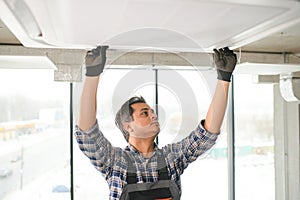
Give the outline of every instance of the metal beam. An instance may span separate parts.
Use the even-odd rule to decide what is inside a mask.
[[[246,62],[253,63],[257,63],[276,64],[300,64],[300,60],[298,55],[293,54],[295,53],[290,53],[282,52],[284,53],[272,52],[254,52],[246,51],[242,51],[240,52],[235,52],[237,53],[239,58],[240,58],[240,63]]]
[[[107,56],[108,57],[107,64],[122,65],[134,65],[157,64],[173,66],[211,66],[212,62],[212,53],[192,52],[171,52],[155,51],[151,52],[141,51],[126,51],[122,50],[108,49]],[[6,55],[43,56],[47,56],[51,54],[56,54],[68,61],[68,63],[82,63],[86,49],[71,49],[49,48],[29,48],[18,45],[0,45],[0,55]],[[236,52],[240,58],[240,62],[265,63],[275,64],[281,63],[300,64],[299,57],[294,54],[290,53],[286,53],[284,54],[280,53],[266,52],[242,52]]]
[[[62,49],[32,48],[28,48],[18,45],[0,45],[0,56],[38,56],[36,57],[42,56],[46,57],[52,62],[56,65],[57,69],[54,73],[54,81],[63,81],[72,82],[81,81],[82,77],[81,76],[81,70],[82,64],[84,57],[86,51],[81,49]]]
[[[212,66],[213,61],[212,59],[212,55],[208,53],[183,52],[164,52],[160,51],[154,52],[128,52],[113,50],[108,50],[107,55],[108,59],[106,64],[115,65],[154,65],[177,66]]]
[[[135,65],[178,66],[208,67],[213,66],[212,53],[194,52],[175,52],[153,51],[149,52],[145,51],[126,51],[122,50],[108,49],[107,54],[107,65]],[[0,55],[21,56],[46,56],[56,65],[58,69],[55,73],[55,80],[60,81],[81,81],[82,69],[86,49],[71,49],[49,48],[29,48],[19,45],[0,45]],[[300,61],[297,55],[286,53],[282,54],[278,53],[250,52],[237,52],[240,62],[269,63],[274,64],[283,63],[300,64]]]
[[[254,82],[257,83],[261,83],[265,84],[266,82],[266,84],[270,83],[270,84],[274,83],[278,83],[279,81],[279,75],[257,75],[253,77],[255,78]]]

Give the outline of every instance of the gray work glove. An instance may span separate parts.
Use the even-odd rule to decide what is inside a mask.
[[[213,54],[215,64],[217,68],[218,79],[221,80],[225,81],[230,82],[231,76],[234,69],[236,65],[237,61],[237,57],[235,53],[227,47],[216,50],[218,49],[214,49],[214,56]]]
[[[97,48],[95,48],[87,52],[85,58],[86,74],[84,75],[89,76],[99,76],[103,71],[106,61],[106,51],[108,47],[109,46],[97,46]]]

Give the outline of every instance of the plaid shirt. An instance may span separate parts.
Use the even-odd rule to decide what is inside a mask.
[[[189,136],[178,142],[162,147],[162,151],[158,151],[158,148],[155,144],[155,153],[149,158],[145,158],[140,152],[130,145],[123,149],[117,147],[113,147],[109,141],[105,138],[100,130],[97,121],[92,128],[85,132],[80,130],[77,125],[75,135],[81,151],[87,156],[98,171],[100,171],[108,183],[110,191],[109,199],[119,199],[122,192],[122,188],[126,185],[127,161],[124,155],[126,153],[131,158],[131,162],[134,162],[137,170],[137,183],[153,182],[158,181],[157,164],[157,153],[162,152],[165,158],[170,178],[175,181],[181,194],[181,189],[180,176],[188,165],[208,150],[215,144],[218,134],[212,134],[205,130],[203,126],[204,120],[202,120],[195,130],[191,132]]]

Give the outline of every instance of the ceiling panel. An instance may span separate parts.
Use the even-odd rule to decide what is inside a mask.
[[[108,44],[113,49],[140,49],[151,48],[174,51],[187,52],[211,51],[214,47],[230,46],[234,48],[246,45],[272,34],[276,34],[284,28],[292,26],[300,21],[300,3],[296,1],[278,0],[243,1],[231,0],[221,0],[217,1],[211,0],[167,0],[163,1],[153,0],[114,0],[110,1],[98,0],[92,0],[88,1],[80,0],[0,0],[0,17],[22,44],[29,47],[41,47],[87,48],[100,44]]]
[[[300,22],[299,22],[290,27],[283,29],[281,29],[270,35],[269,36],[259,40],[251,43],[242,47],[243,52],[244,51],[266,52],[277,52],[294,53],[299,54],[300,52]]]

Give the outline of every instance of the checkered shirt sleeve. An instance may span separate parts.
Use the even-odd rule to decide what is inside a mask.
[[[208,153],[208,152],[215,144],[219,134],[214,134],[207,131],[204,127],[204,120],[202,120],[195,130],[192,131],[187,137],[180,141],[176,143],[170,144],[162,148],[169,166],[170,173],[173,180],[178,181],[180,176],[183,172],[186,167],[191,163],[201,156]]]

